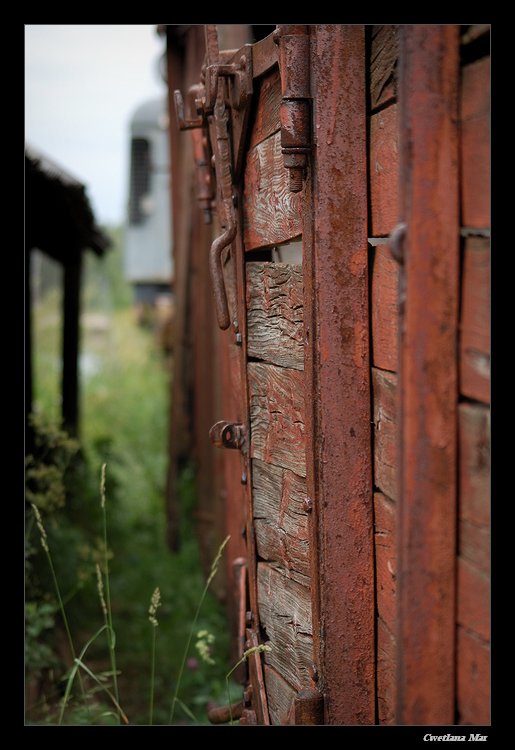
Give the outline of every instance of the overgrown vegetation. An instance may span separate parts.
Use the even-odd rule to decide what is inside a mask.
[[[26,648],[27,722],[56,723],[66,686],[66,678],[73,666],[58,602],[30,503],[34,503],[41,513],[77,655],[106,622],[98,594],[97,564],[105,582],[106,562],[99,484],[100,467],[107,463],[105,494],[108,506],[108,561],[119,701],[131,724],[149,723],[149,696],[152,689],[152,723],[168,724],[176,680],[183,666],[180,700],[174,708],[174,723],[207,722],[207,706],[210,701],[225,701],[229,648],[225,612],[208,590],[195,627],[215,635],[206,662],[191,647],[183,664],[183,654],[206,582],[201,573],[197,543],[192,532],[191,512],[196,501],[193,469],[186,469],[181,478],[184,542],[180,553],[172,555],[165,545],[164,488],[166,464],[166,424],[168,409],[168,372],[151,332],[136,326],[130,303],[130,288],[122,281],[120,232],[113,232],[116,247],[102,260],[89,256],[85,266],[82,343],[82,413],[80,442],[72,440],[57,428],[59,367],[59,290],[51,282],[41,291],[33,319],[35,346],[35,453],[27,459],[26,588]],[[76,690],[65,714],[65,723],[116,724],[120,718],[101,686],[113,685],[110,653],[111,633],[108,626],[88,647],[86,665],[100,680],[100,685],[83,673],[89,698],[85,702]],[[160,591],[158,636],[149,622],[149,602],[157,586]],[[153,680],[151,652],[156,639]]]

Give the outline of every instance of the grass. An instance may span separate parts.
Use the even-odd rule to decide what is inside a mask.
[[[107,642],[99,636],[89,646],[85,662],[95,674],[116,671],[118,699],[131,724],[149,723],[149,696],[152,689],[152,723],[167,724],[179,673],[183,673],[174,719],[175,723],[193,723],[192,714],[201,723],[207,723],[207,708],[209,701],[225,701],[225,678],[229,663],[229,646],[225,612],[208,590],[195,627],[214,633],[214,665],[200,661],[190,649],[183,660],[184,647],[191,639],[191,629],[206,583],[201,571],[198,546],[192,530],[191,512],[195,504],[195,479],[192,467],[182,472],[180,492],[184,518],[183,545],[179,553],[171,555],[165,543],[164,487],[166,472],[166,460],[169,375],[152,333],[137,326],[131,307],[127,305],[127,290],[120,282],[120,248],[115,249],[108,274],[100,261],[93,258],[86,264],[82,327],[83,376],[81,386],[81,444],[89,474],[84,483],[98,487],[101,465],[107,463],[106,503],[108,522],[109,561],[102,559],[103,533],[101,522],[95,532],[88,528],[90,551],[84,562],[86,584],[77,585],[69,579],[69,555],[78,554],[73,529],[64,532],[59,526],[58,512],[48,529],[57,578],[67,581],[63,595],[77,653],[105,623],[96,588],[95,562],[99,562],[104,578],[108,568],[113,631],[116,637],[116,665],[110,661],[111,622],[107,622]],[[35,365],[35,391],[38,409],[54,418],[58,412],[59,344],[59,292],[54,288],[43,295],[34,313]],[[75,517],[79,520],[97,512],[100,500],[97,488],[96,497],[78,494],[68,502],[78,509]],[[75,723],[118,723],[112,710],[98,708],[92,720],[77,709],[69,714]],[[159,629],[149,626],[148,605],[156,586],[160,589]],[[48,718],[55,717],[55,706],[49,705]],[[155,660],[150,659],[155,646]]]

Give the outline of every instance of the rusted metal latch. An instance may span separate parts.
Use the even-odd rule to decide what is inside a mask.
[[[223,420],[213,425],[209,432],[209,436],[212,443],[217,447],[234,449],[238,449],[244,447],[246,432],[244,425],[231,423]]]
[[[215,138],[213,146],[221,225],[224,231],[212,244],[209,263],[215,299],[216,310],[219,327],[224,330],[230,326],[230,319],[222,263],[222,252],[235,240],[237,229],[237,215],[235,207],[237,196],[233,183],[235,165],[232,158],[229,124],[232,110],[233,130],[241,111],[248,105],[253,89],[251,45],[245,45],[238,59],[228,62],[235,54],[234,50],[220,53],[216,25],[210,24],[205,26],[206,42],[206,61],[203,67],[201,83],[191,88],[188,93],[190,104],[194,106],[197,116],[189,119],[185,116],[183,99],[179,90],[174,93],[178,121],[180,129],[192,129],[201,128],[206,134],[206,149],[208,126],[214,124]],[[205,215],[210,215],[207,205],[212,205],[212,192],[207,173],[209,169],[205,151],[197,143],[196,154],[197,165],[201,173],[198,179],[198,193]]]

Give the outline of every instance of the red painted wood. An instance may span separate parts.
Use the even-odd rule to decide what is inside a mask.
[[[459,446],[460,456],[459,473],[460,495],[460,518],[483,528],[489,528],[490,520],[490,413],[487,407],[479,405],[462,403],[459,407]]]
[[[301,216],[300,212],[301,194],[289,192],[289,171],[284,167],[280,133],[275,133],[259,144],[248,153],[245,170],[244,207],[244,241],[246,250],[273,245],[289,240],[301,234]]]
[[[396,612],[396,562],[397,552],[395,523],[396,519],[396,511],[394,503],[380,493],[374,493],[375,529],[374,535],[375,545],[376,584],[377,594],[377,607],[378,615],[393,634],[395,630]]]
[[[289,469],[300,476],[305,476],[304,395],[304,380],[303,373],[296,370],[251,361],[248,365],[251,439],[250,455],[263,461]]]
[[[370,32],[370,63],[369,106],[372,111],[395,99],[397,87],[396,72],[398,57],[398,25],[372,25]]]
[[[488,403],[490,398],[490,239],[478,237],[470,237],[465,240],[462,277],[462,293],[460,331],[460,392],[467,397]]]
[[[399,163],[398,146],[397,105],[394,104],[370,117],[370,177],[371,227],[370,236],[380,237],[389,235],[397,222],[398,216],[398,177]]]
[[[458,557],[458,585],[457,592],[458,610],[457,619],[458,623],[479,636],[485,641],[489,641],[490,637],[490,584],[489,577],[480,571],[467,561]]]
[[[372,338],[372,362],[374,366],[383,370],[396,371],[398,366],[398,293],[399,267],[393,258],[388,245],[384,244],[371,248],[370,259],[372,275],[371,284],[371,308]]]
[[[407,225],[404,259],[406,294],[400,362],[400,488],[398,524],[398,609],[397,636],[399,649],[397,722],[405,724],[453,724],[455,707],[455,619],[457,412],[456,330],[458,323],[459,218],[458,213],[458,147],[457,130],[459,63],[459,27],[454,25],[405,25],[400,30],[399,116],[401,159],[401,218]]]
[[[378,721],[381,724],[395,724],[396,691],[396,662],[397,656],[395,638],[382,620],[378,617],[377,622],[377,687]]]
[[[458,627],[457,632],[457,711],[459,724],[488,725],[490,721],[490,647],[479,638],[462,627]]]
[[[398,496],[398,485],[397,439],[398,433],[396,397],[397,393],[397,375],[372,368],[373,432],[374,462],[374,485],[380,489],[389,497],[395,500]]]
[[[279,68],[275,68],[268,75],[255,84],[257,89],[257,96],[256,113],[250,137],[249,148],[252,148],[280,129],[280,122],[281,88],[279,72]]]
[[[486,57],[463,67],[460,109],[461,131],[461,198],[462,226],[478,228],[487,228],[490,224],[490,58]]]
[[[315,362],[312,396],[315,430],[310,448],[316,486],[315,509],[319,526],[319,560],[321,623],[321,679],[325,700],[325,724],[369,724],[375,722],[375,669],[370,388],[368,300],[365,73],[364,26],[328,25],[311,26],[312,86],[323,106],[315,106],[313,133],[316,140],[316,156],[313,163],[313,259],[311,263],[314,316],[318,328],[311,331]]]

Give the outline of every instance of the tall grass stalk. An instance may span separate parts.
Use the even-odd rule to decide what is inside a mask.
[[[54,587],[67,638],[72,659],[75,664],[76,654],[70,629],[61,593],[49,547],[47,535],[42,521],[42,517],[40,512],[36,505],[32,503],[31,505],[33,510],[40,536],[41,545],[45,553],[49,566]],[[82,679],[79,674],[79,682],[81,691],[86,703],[86,695]],[[64,714],[64,700],[62,711]]]
[[[151,664],[150,690],[149,711],[149,724],[153,725],[154,692],[155,672],[156,635],[158,626],[157,613],[158,606],[161,606],[160,596],[160,590],[157,586],[152,595],[148,615],[149,615],[148,619],[152,626]]]
[[[110,588],[110,583],[108,559],[107,528],[106,495],[105,489],[106,477],[106,464],[104,463],[101,468],[100,494],[101,498],[101,505],[103,524],[103,544],[105,573],[106,609],[104,612],[106,620],[108,637],[108,644],[110,656],[114,695],[116,700],[116,703],[119,707],[119,696],[117,674],[115,644],[116,646],[116,636],[113,627]]]
[[[250,655],[273,650],[271,646],[266,644],[260,644],[260,645],[252,647],[246,650],[238,661],[226,675],[225,679],[226,681],[226,690],[230,716],[230,724],[233,724],[232,710],[232,706],[230,692],[229,679],[237,668],[248,659]]]
[[[193,619],[183,654],[181,663],[172,700],[169,722],[170,726],[172,724],[175,712],[175,707],[178,702],[181,703],[178,699],[178,695],[187,658],[199,615],[209,587],[217,572],[223,552],[230,538],[230,534],[222,542],[212,563],[209,574],[204,587]]]
[[[87,642],[81,651],[79,657],[74,659],[74,665],[68,677],[67,683],[59,717],[58,724],[62,726],[62,721],[64,716],[64,712],[70,695],[75,676],[81,679],[79,667],[83,669],[99,686],[110,698],[118,711],[117,718],[121,717],[126,724],[129,723],[127,717],[121,708],[117,700],[109,690],[89,668],[84,664],[83,659],[90,646],[108,627],[105,623]]]

